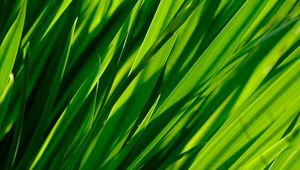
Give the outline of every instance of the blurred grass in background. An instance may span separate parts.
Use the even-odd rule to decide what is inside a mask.
[[[300,124],[299,120],[300,100],[300,0],[294,0],[86,0],[0,0],[0,153],[0,169],[198,169],[297,169],[300,165]]]

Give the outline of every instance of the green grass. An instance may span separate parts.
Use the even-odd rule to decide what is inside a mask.
[[[0,169],[158,169],[193,169],[197,170],[216,169],[298,169],[300,163],[300,0],[241,0],[237,1],[223,0],[29,0],[0,0]]]

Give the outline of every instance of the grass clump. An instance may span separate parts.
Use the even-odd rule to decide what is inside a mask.
[[[242,0],[238,1],[222,0],[100,0],[47,0],[43,1],[29,0],[0,0],[0,151],[0,169],[297,169],[300,164],[300,137],[299,133],[300,89],[300,4],[299,0],[281,1]]]

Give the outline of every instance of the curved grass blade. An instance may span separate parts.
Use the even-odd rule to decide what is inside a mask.
[[[7,85],[9,77],[13,68],[14,64],[18,51],[22,35],[22,33],[25,21],[26,8],[27,0],[22,0],[21,3],[20,10],[17,18],[9,30],[1,44],[0,49],[0,78],[1,76],[0,83],[0,96],[2,97],[4,90]]]

